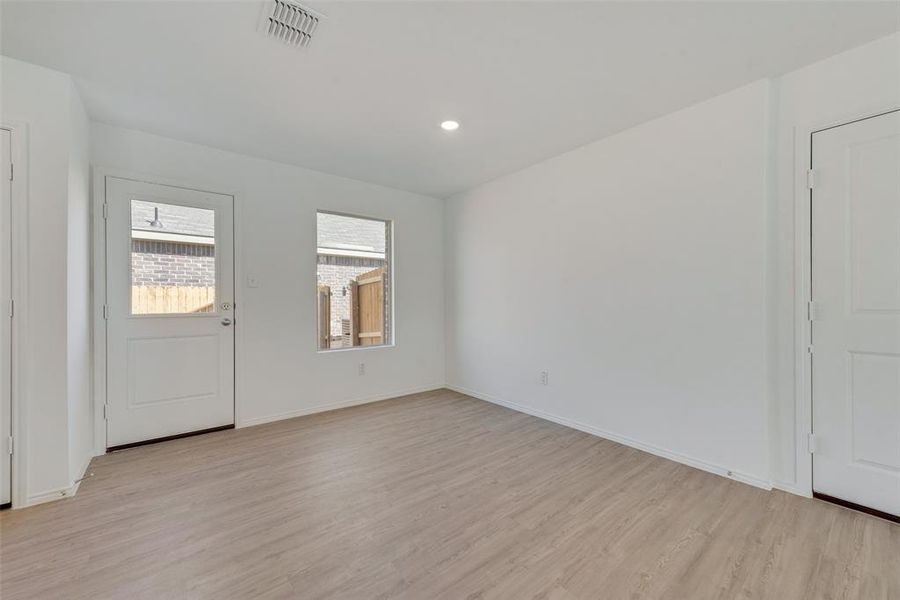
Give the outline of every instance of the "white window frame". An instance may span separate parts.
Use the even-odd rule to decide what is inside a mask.
[[[315,246],[315,273],[318,274],[318,258],[319,254],[318,237],[318,214],[324,214],[380,222],[385,224],[387,228],[384,255],[386,262],[389,285],[389,301],[387,296],[390,331],[390,340],[386,343],[370,346],[358,346],[323,349],[318,348],[318,322],[317,318],[314,344],[317,354],[327,354],[360,351],[368,351],[388,349],[396,347],[396,286],[394,262],[394,256],[395,220],[385,217],[338,211],[320,208],[315,210],[315,234],[314,238]]]

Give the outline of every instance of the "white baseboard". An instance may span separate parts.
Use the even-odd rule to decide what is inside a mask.
[[[69,486],[71,487],[58,488],[28,495],[24,506],[15,506],[16,509],[28,507],[69,497],[75,493],[72,489],[76,486]]]
[[[795,483],[788,482],[772,481],[772,487],[779,490],[803,497],[812,498],[812,494],[808,489],[803,489]]]
[[[445,388],[446,384],[440,383],[434,384],[365,397],[321,404],[266,416],[243,419],[235,426],[239,428],[254,426],[277,421],[309,415],[328,411],[371,403],[417,393],[421,393]]]
[[[573,420],[555,415],[520,404],[459,386],[447,384],[447,388],[470,396],[559,424],[640,450],[664,458],[721,476],[767,490],[772,490],[772,482],[719,465],[646,443]]]
[[[88,470],[94,455],[88,455],[85,460],[84,463],[78,472],[79,474],[75,481],[71,485],[64,487],[56,488],[28,495],[24,506],[16,506],[13,508],[22,508],[62,499],[74,496],[77,492]]]

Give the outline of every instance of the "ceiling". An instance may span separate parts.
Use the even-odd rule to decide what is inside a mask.
[[[263,1],[236,2],[1,2],[0,45],[3,54],[73,74],[92,119],[442,198],[760,78],[779,74],[900,30],[900,3],[834,2],[308,2],[327,16],[308,49],[286,47],[257,33]],[[449,134],[438,127],[445,118],[461,121],[460,130]]]

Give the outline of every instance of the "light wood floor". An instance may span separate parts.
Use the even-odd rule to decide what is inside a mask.
[[[91,466],[96,475],[71,499],[0,515],[0,595],[3,599],[208,598],[412,598],[544,598],[553,600],[653,598],[900,599],[900,526],[822,502],[754,488],[446,390],[260,426],[169,442],[99,457]]]

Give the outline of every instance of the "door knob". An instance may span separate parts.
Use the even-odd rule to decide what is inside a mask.
[[[224,318],[223,320],[222,318],[221,324],[224,326],[228,326],[232,324],[232,320],[229,318]]]

